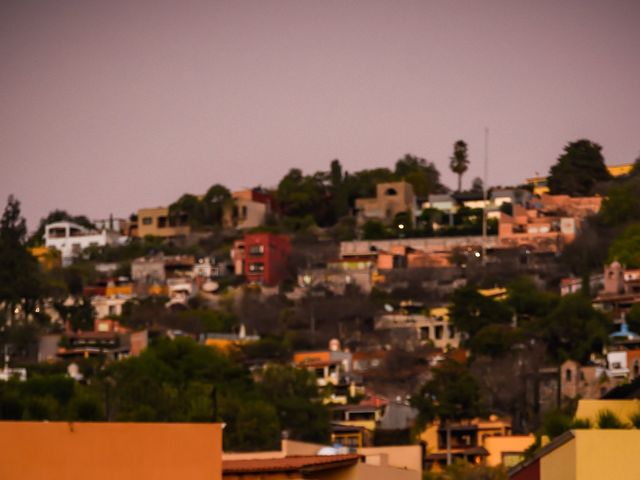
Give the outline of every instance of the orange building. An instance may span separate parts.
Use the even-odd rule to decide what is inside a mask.
[[[138,480],[142,479],[167,480],[179,479],[200,480],[218,480],[222,478],[222,430],[220,424],[109,423],[55,422],[0,422],[0,451],[4,452],[0,466],[0,478],[4,480],[38,480],[45,479],[84,480],[88,478],[95,480]]]

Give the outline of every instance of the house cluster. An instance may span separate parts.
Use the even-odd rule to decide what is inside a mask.
[[[486,195],[479,191],[417,198],[410,183],[402,181],[377,184],[376,197],[356,199],[355,214],[360,227],[373,220],[399,229],[398,239],[342,241],[331,258],[296,268],[293,263],[293,246],[289,236],[257,229],[279,212],[271,194],[258,189],[235,192],[222,213],[222,226],[238,230],[228,253],[221,256],[167,255],[156,252],[133,260],[126,275],[118,263],[97,263],[100,279],[83,290],[97,316],[91,328],[76,330],[66,321],[61,333],[42,336],[37,357],[41,361],[98,357],[115,360],[140,354],[155,335],[183,335],[178,329],[123,326],[118,320],[129,304],[148,298],[163,298],[164,307],[175,310],[185,309],[196,295],[217,302],[216,294],[230,278],[249,285],[259,285],[264,294],[277,291],[285,280],[297,280],[287,295],[291,301],[308,294],[345,295],[353,288],[365,293],[417,286],[442,298],[467,281],[452,272],[456,252],[469,262],[510,251],[553,254],[572,241],[586,217],[599,212],[601,197],[577,198],[519,189],[494,189]],[[218,439],[191,452],[181,450],[174,460],[183,468],[188,459],[201,454],[211,455],[213,477],[240,478],[421,478],[423,470],[439,471],[453,458],[491,465],[514,466],[524,458],[524,451],[534,443],[534,437],[513,435],[511,419],[495,415],[454,423],[432,422],[419,434],[420,445],[377,447],[381,439],[411,434],[417,414],[407,397],[375,387],[381,371],[393,368],[392,350],[420,352],[421,360],[433,366],[448,357],[467,358],[460,346],[465,337],[450,322],[448,306],[441,301],[425,302],[407,296],[407,300],[387,302],[371,319],[374,338],[365,338],[357,352],[342,347],[338,340],[332,340],[326,350],[294,352],[292,363],[312,373],[331,413],[331,446],[305,444],[284,439],[280,451],[253,453],[222,453],[218,434],[214,429],[205,434]],[[559,405],[571,399],[599,398],[604,392],[640,376],[640,337],[629,330],[623,317],[640,297],[640,273],[613,263],[592,283],[604,285],[594,304],[620,317],[620,331],[615,333],[605,359],[583,365],[571,360],[552,371],[540,372],[541,384],[548,380],[549,388],[541,397],[557,397]],[[140,209],[131,221],[115,219],[95,223],[93,231],[72,222],[57,222],[45,226],[45,246],[32,251],[45,268],[71,263],[92,248],[124,245],[130,238],[159,237],[187,246],[198,238],[185,215],[171,213],[167,207]],[[492,235],[438,236],[438,231],[453,225],[456,215],[483,215],[482,209],[498,226]],[[204,333],[197,338],[201,343],[224,350],[260,339],[241,326],[238,333]],[[402,234],[410,227],[397,221],[405,217],[413,225],[428,222],[433,235],[412,238]],[[109,438],[110,432],[82,426],[78,432]],[[567,279],[561,285],[570,292],[576,291],[585,282]],[[435,272],[432,277],[416,280],[406,275],[424,271]],[[495,299],[505,292],[500,288],[480,292]],[[77,368],[70,364],[68,374],[80,380]],[[49,304],[44,307],[55,321],[57,315]],[[67,441],[66,431],[50,430]],[[163,479],[148,469],[144,475]],[[178,440],[186,432],[172,432]],[[78,305],[72,298],[67,307]]]
[[[115,477],[169,479],[173,478],[247,480],[259,478],[266,480],[295,479],[362,480],[380,479],[421,480],[424,470],[437,471],[448,456],[493,465],[501,463],[509,468],[509,478],[513,480],[568,480],[610,478],[633,480],[640,477],[640,465],[632,460],[640,454],[640,430],[630,427],[637,423],[640,402],[636,399],[579,400],[575,418],[585,426],[566,431],[552,439],[541,437],[542,447],[525,459],[522,452],[535,441],[533,436],[509,436],[509,423],[496,417],[446,425],[431,425],[421,435],[439,447],[426,455],[421,445],[412,445],[345,448],[283,439],[278,450],[240,453],[223,451],[223,425],[218,423],[180,424],[148,423],[109,423],[0,421],[0,447],[6,455],[0,466],[0,477],[6,480],[52,478],[81,479],[89,471],[99,480]],[[607,428],[602,422],[603,417],[614,417],[627,428]]]

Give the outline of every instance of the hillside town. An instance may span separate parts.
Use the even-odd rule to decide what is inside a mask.
[[[8,478],[25,469],[36,479],[68,454],[109,463],[99,479],[135,463],[142,444],[155,451],[153,465],[137,465],[147,478],[420,478],[555,479],[590,470],[600,479],[640,442],[640,407],[640,161],[606,166],[599,144],[584,139],[567,143],[547,177],[525,178],[516,186],[489,186],[477,177],[468,191],[444,186],[433,162],[407,154],[392,167],[346,173],[337,159],[326,170],[308,174],[293,168],[272,189],[260,186],[235,192],[218,183],[205,192],[186,193],[167,206],[138,205],[127,218],[88,219],[81,211],[54,210],[29,232],[16,197],[9,196],[0,225],[0,289],[2,366],[0,373],[0,442],[8,457],[0,467],[0,476]],[[451,169],[461,180],[469,165],[466,143],[457,141],[451,157]],[[27,465],[11,452],[20,451],[43,460]],[[99,451],[88,446],[99,441]]]

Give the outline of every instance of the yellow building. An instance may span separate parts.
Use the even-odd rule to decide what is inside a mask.
[[[527,178],[526,183],[533,187],[533,193],[537,195],[541,195],[545,193],[549,193],[548,180],[548,176],[537,176],[535,177]],[[617,177],[629,174],[633,168],[634,163],[625,163],[623,164],[606,166],[610,176]]]
[[[53,248],[43,246],[35,247],[30,249],[31,255],[36,258],[43,269],[47,271],[57,267],[61,267],[61,257],[60,252]]]
[[[169,237],[188,235],[191,230],[188,224],[186,216],[180,216],[176,217],[170,216],[168,207],[158,207],[154,208],[147,208],[139,209],[137,214],[138,218],[137,231],[137,236],[143,238],[146,236]]]
[[[612,165],[607,167],[610,174],[614,177],[616,177],[629,174],[632,170],[634,165],[633,163],[624,163],[626,164]]]
[[[640,414],[640,400],[636,399],[628,400],[608,400],[586,399],[581,399],[578,403],[578,407],[574,418],[582,420],[588,420],[592,426],[597,426],[599,415],[603,412],[608,411],[613,413],[623,423],[632,424],[632,416]]]
[[[534,177],[528,178],[526,180],[527,184],[533,187],[533,193],[537,195],[541,195],[549,192],[548,181],[548,177],[544,176],[538,176]]]
[[[569,431],[557,437],[550,443],[541,449],[530,459],[520,464],[509,472],[509,479],[514,480],[601,480],[605,479],[626,480],[640,480],[640,464],[637,460],[640,455],[640,430],[615,429],[615,430],[586,429]]]
[[[507,289],[503,287],[496,287],[492,288],[484,289],[479,289],[477,292],[484,296],[496,300],[506,300],[508,296]]]
[[[519,460],[522,453],[534,441],[533,437],[511,436],[511,421],[507,419],[502,419],[492,414],[488,419],[474,419],[450,425],[451,452],[453,460],[463,460],[473,463],[487,463],[491,465],[502,463],[503,459],[510,456],[509,460],[514,462]],[[427,468],[432,471],[439,471],[446,465],[447,455],[446,428],[437,420],[429,425],[420,435],[420,441],[426,445],[427,453]],[[504,439],[497,442],[493,439]]]

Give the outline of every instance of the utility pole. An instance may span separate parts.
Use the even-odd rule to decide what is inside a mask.
[[[452,463],[451,437],[451,428],[450,419],[446,418],[448,419],[445,419],[446,431],[446,463],[449,467]]]
[[[483,187],[483,210],[482,233],[482,264],[487,265],[486,251],[487,231],[487,201],[488,179],[488,147],[489,131],[488,127],[485,127],[484,132],[484,164]]]

